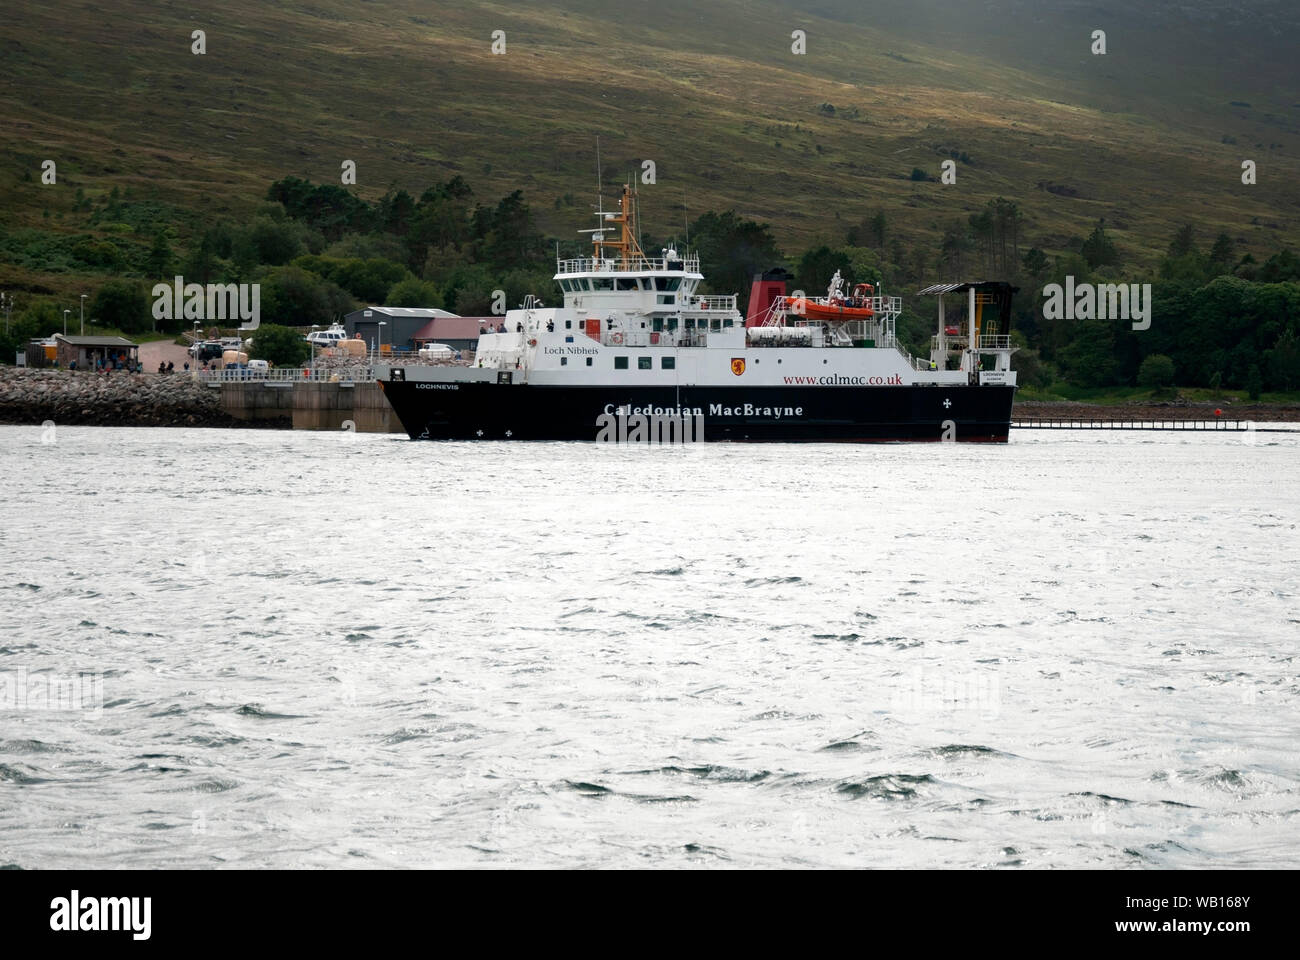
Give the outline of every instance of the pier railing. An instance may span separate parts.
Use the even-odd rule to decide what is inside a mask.
[[[336,368],[315,367],[289,368],[276,368],[262,370],[240,367],[232,367],[215,370],[197,370],[193,374],[201,383],[214,384],[237,382],[261,382],[282,383],[305,382],[371,382],[376,379],[373,367],[367,365]]]
[[[1023,429],[1099,429],[1122,430],[1181,430],[1204,431],[1247,431],[1259,428],[1255,421],[1215,419],[1211,420],[1197,419],[1176,419],[1170,420],[1115,418],[1018,418],[1011,421],[1012,428]],[[1288,426],[1278,423],[1278,427]]]

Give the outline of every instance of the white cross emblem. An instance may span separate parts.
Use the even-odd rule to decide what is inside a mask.
[[[482,437],[484,432],[481,428],[476,433],[477,437]]]
[[[946,398],[943,402],[945,409],[946,409],[951,407],[951,400]]]
[[[508,438],[512,436],[512,431],[508,430],[505,432],[505,436]]]

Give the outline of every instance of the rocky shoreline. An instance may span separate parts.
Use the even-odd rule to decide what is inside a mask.
[[[60,425],[269,428],[291,429],[291,417],[254,421],[235,418],[220,409],[220,392],[183,373],[166,374],[117,372],[106,374],[83,371],[0,367],[0,424],[37,425],[49,420]]]
[[[1173,401],[1162,403],[1093,404],[1061,401],[1015,401],[1012,419],[1047,418],[1067,419],[1078,418],[1105,420],[1229,420],[1271,422],[1300,422],[1300,405],[1275,405],[1224,400],[1216,402],[1203,402]],[[1215,410],[1220,410],[1222,414],[1216,418]]]

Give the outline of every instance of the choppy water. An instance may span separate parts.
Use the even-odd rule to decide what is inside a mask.
[[[26,867],[235,866],[1295,866],[1300,860],[1300,693],[1296,657],[1300,628],[1300,436],[1016,433],[1009,446],[731,446],[631,450],[587,445],[464,445],[284,432],[0,427],[6,491],[0,554],[0,676],[18,696],[0,715],[0,862]],[[88,672],[80,710],[42,710],[42,690]]]

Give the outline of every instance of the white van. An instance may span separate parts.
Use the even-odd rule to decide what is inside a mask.
[[[418,354],[421,359],[438,360],[447,360],[456,359],[459,355],[457,351],[449,345],[440,343],[427,343],[419,348]]]

